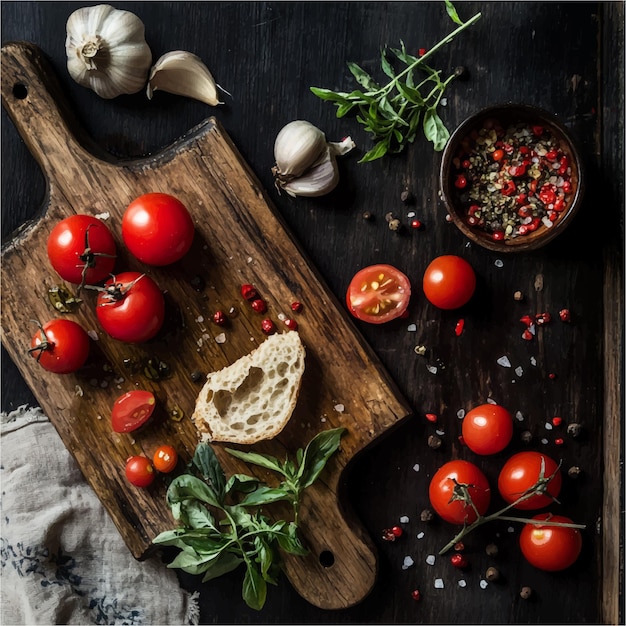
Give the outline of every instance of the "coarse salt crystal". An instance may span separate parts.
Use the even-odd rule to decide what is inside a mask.
[[[401,516],[399,520],[400,522],[401,523],[406,524],[410,522],[409,517],[405,515],[406,516]]]
[[[530,357],[530,362],[532,366],[536,366],[537,362],[535,357],[533,356]]]
[[[426,557],[426,563],[431,566],[434,565],[436,559],[435,555],[434,555],[431,554]]]
[[[443,579],[439,578],[438,578],[434,580],[434,587],[438,589],[443,589],[444,587],[444,583]]]
[[[343,404],[339,403],[334,406],[334,410],[339,413],[343,413],[345,409],[345,407]]]
[[[457,583],[459,587],[464,588],[466,587],[466,581],[463,579],[459,579]]]
[[[548,430],[552,430],[553,426],[550,422],[546,422],[544,425],[545,429]]]
[[[109,219],[110,217],[110,213],[108,212],[104,212],[95,215],[96,218],[104,221]]]
[[[416,332],[417,328],[416,324],[411,324],[407,327],[407,331],[410,332]]]
[[[497,363],[502,366],[505,367],[511,367],[511,364],[509,359],[506,355],[497,359]]]
[[[502,268],[504,265],[503,261],[501,259],[497,259],[494,261],[494,265],[499,268]]]
[[[486,580],[482,579],[481,579],[479,584],[482,589],[486,589],[488,585],[488,583]]]
[[[549,228],[553,226],[553,222],[546,216],[543,216],[545,217],[542,217],[542,223],[543,223],[545,227]]]
[[[199,315],[196,319],[195,321],[199,323],[202,323],[204,321],[204,317],[201,315]]]
[[[548,443],[548,439],[544,438],[542,438],[541,441],[542,444],[547,445]]]
[[[444,432],[446,431],[439,429],[435,431],[437,435],[442,436],[446,433]]]
[[[512,533],[516,532],[515,531],[515,528],[511,526],[507,527],[507,532]]]
[[[518,366],[515,370],[515,374],[519,377],[521,377],[523,374],[523,368],[520,366]]]
[[[457,411],[457,415],[458,419],[463,419],[465,416],[465,411],[464,409],[460,409]]]
[[[225,333],[221,333],[215,337],[215,339],[216,343],[221,344],[225,343],[226,341],[226,337]]]
[[[405,570],[412,566],[414,564],[414,560],[409,556],[405,556],[403,562],[402,569]]]
[[[84,393],[82,389],[79,385],[76,385],[75,388],[75,395],[79,397],[83,397]]]
[[[419,472],[420,468],[420,466],[417,462],[413,467],[413,469],[415,472]]]
[[[416,535],[417,539],[422,539],[425,535],[425,533],[424,532],[420,532]]]
[[[407,217],[410,218],[411,218],[415,217],[416,213],[413,211],[411,211],[407,213]]]
[[[488,397],[486,400],[487,403],[490,404],[494,405],[498,403],[493,399],[494,398]]]
[[[436,366],[431,365],[427,365],[427,369],[430,373],[435,374],[436,374],[438,370]]]
[[[524,417],[521,411],[518,410],[515,414],[515,418],[520,422],[524,420]]]
[[[99,340],[99,336],[96,330],[90,330],[86,332],[90,338],[95,341],[97,341]]]

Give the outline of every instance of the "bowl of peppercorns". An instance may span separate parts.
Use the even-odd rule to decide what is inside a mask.
[[[554,115],[534,106],[517,104],[503,104],[483,109],[462,122],[452,134],[443,152],[440,173],[440,191],[452,221],[472,241],[488,249],[500,252],[511,252],[532,250],[545,245],[565,229],[580,206],[583,193],[582,165],[578,152],[567,130]]]

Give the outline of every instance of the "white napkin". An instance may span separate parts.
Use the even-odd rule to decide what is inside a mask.
[[[197,594],[190,595],[180,587],[176,574],[154,557],[141,562],[134,559],[100,501],[84,479],[77,465],[63,444],[54,427],[39,408],[31,409],[24,406],[9,414],[1,413],[1,484],[0,559],[2,578],[0,588],[0,623],[6,626],[13,624],[155,624],[197,624],[199,617]]]

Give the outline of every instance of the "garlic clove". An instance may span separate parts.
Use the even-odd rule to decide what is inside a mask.
[[[328,144],[331,149],[336,155],[340,156],[346,154],[356,147],[355,143],[350,136],[346,136],[341,142],[329,142]]]
[[[160,57],[151,70],[147,87],[147,98],[152,99],[154,91],[159,90],[174,94],[192,98],[213,106],[221,104],[217,96],[217,89],[216,84],[209,70],[199,57],[192,53],[184,51],[172,51]]]
[[[298,196],[315,197],[327,194],[335,188],[339,181],[339,173],[334,151],[331,146],[327,146],[321,159],[316,163],[303,175],[288,182],[281,183],[277,181],[279,186],[285,190],[288,194],[294,197]]]
[[[277,135],[274,147],[274,154],[276,165],[272,170],[276,179],[285,182],[302,175],[322,156],[326,147],[326,138],[324,133],[318,128],[306,120],[295,120],[284,126]]]
[[[149,47],[145,40],[145,30],[143,22],[132,12],[116,9],[109,5],[102,4],[75,10],[69,17],[66,26],[66,42],[67,68],[71,76],[78,84],[92,89],[101,97],[108,99],[124,94],[131,94],[140,91],[145,85],[152,60],[152,55]]]

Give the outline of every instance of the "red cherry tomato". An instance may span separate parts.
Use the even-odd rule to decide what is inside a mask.
[[[153,465],[159,472],[168,473],[174,470],[178,461],[178,455],[175,449],[169,445],[161,445],[156,450],[153,457]]]
[[[423,279],[423,288],[426,298],[437,308],[449,310],[459,308],[468,302],[473,295],[476,285],[476,276],[470,264],[463,258],[453,255],[444,255],[436,258],[426,268]]]
[[[510,412],[501,406],[493,404],[483,404],[472,409],[465,416],[462,423],[462,435],[464,443],[476,454],[489,455],[502,451],[510,442],[513,434],[513,420]]]
[[[144,456],[132,456],[127,460],[125,468],[125,474],[128,481],[135,486],[143,488],[148,487],[154,480],[156,473],[149,459]]]
[[[156,284],[149,276],[136,272],[124,272],[105,282],[105,290],[100,292],[97,299],[96,310],[97,317],[102,327],[111,337],[124,342],[137,343],[146,341],[156,335],[162,326],[165,315],[165,302],[162,292]]]
[[[513,503],[523,494],[537,483],[541,474],[542,462],[544,465],[543,478],[554,476],[546,485],[547,494],[536,494],[516,505],[515,508],[522,510],[530,510],[542,508],[552,503],[553,497],[557,497],[561,489],[562,479],[561,473],[556,462],[544,454],[533,451],[524,451],[514,455],[505,463],[500,472],[498,480],[498,488],[501,495],[507,503]]]
[[[53,267],[63,280],[76,284],[96,284],[102,281],[112,273],[115,262],[116,246],[112,235],[107,226],[100,220],[92,216],[78,214],[64,219],[53,228],[47,240],[47,251],[49,259]]]
[[[112,408],[111,417],[112,427],[115,432],[122,433],[126,433],[134,431],[144,424],[151,416],[155,409],[156,401],[153,393],[143,390],[135,390],[124,393],[115,400]]]
[[[375,324],[380,324],[402,316],[406,311],[409,303],[411,292],[411,286],[408,278],[401,271],[390,265],[379,264],[366,267],[357,272],[352,279],[347,290],[346,300],[349,311],[359,320]]]
[[[193,221],[185,205],[176,198],[165,193],[148,193],[137,198],[127,207],[122,220],[122,235],[124,242],[131,253],[142,262],[152,265],[161,266],[173,263],[183,257],[191,247],[194,235],[194,226]]]
[[[83,366],[87,359],[90,347],[89,337],[82,327],[74,321],[66,319],[54,319],[45,324],[33,335],[29,352],[43,368],[54,373],[65,374],[73,372]]]
[[[582,536],[578,529],[568,527],[527,523],[522,529],[520,535],[520,548],[523,555],[529,563],[542,570],[549,571],[560,571],[570,566],[577,560],[582,548]],[[561,523],[573,523],[569,517],[543,513],[533,517],[532,519]]]
[[[470,504],[458,499],[452,499],[462,492],[456,483],[469,485],[468,492],[478,512],[482,516],[487,511],[490,501],[490,487],[487,479],[481,470],[474,464],[463,460],[454,460],[443,465],[434,475],[429,486],[429,496],[432,507],[444,520],[454,524],[472,524],[477,518],[476,512]]]

